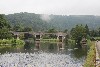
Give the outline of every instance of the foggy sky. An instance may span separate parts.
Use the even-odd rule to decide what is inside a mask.
[[[49,14],[64,15],[100,15],[100,0],[0,0],[0,14],[9,14],[22,12],[26,12],[40,14]]]

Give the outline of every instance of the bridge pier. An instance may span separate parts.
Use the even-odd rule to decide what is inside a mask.
[[[19,40],[19,35],[14,35],[14,38]]]
[[[39,50],[40,48],[40,41],[35,41],[35,50]]]
[[[57,38],[59,41],[60,42],[64,42],[65,37],[60,35],[60,37],[58,34]]]
[[[64,43],[60,42],[57,43],[58,51],[60,50],[63,50],[64,48]]]
[[[40,41],[40,40],[42,36],[42,34],[40,33],[36,33],[35,36],[36,41]]]
[[[66,34],[66,33],[59,32],[58,34],[57,32],[57,38],[59,41],[60,42],[64,42],[64,41]]]

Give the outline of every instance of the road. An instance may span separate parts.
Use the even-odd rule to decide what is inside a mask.
[[[99,56],[100,56],[100,41],[96,42],[96,45]]]
[[[100,57],[99,59],[100,55],[100,41],[99,41],[95,43],[96,45],[96,67],[100,67]]]

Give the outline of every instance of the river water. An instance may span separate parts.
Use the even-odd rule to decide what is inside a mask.
[[[82,67],[82,66],[84,63],[85,57],[86,59],[87,51],[88,49],[86,47],[82,48],[81,47],[69,44],[61,43],[60,42],[56,43],[47,43],[47,42],[45,43],[35,42],[35,44],[33,43],[29,43],[27,42],[25,46],[21,48],[4,48],[0,49],[0,66],[3,67]]]

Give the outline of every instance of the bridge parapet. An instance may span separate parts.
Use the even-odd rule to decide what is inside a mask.
[[[68,34],[60,32],[54,33],[50,33],[38,32],[10,32],[16,35],[27,33],[35,35],[38,34],[36,35],[40,34],[38,35],[43,35],[48,34],[46,35],[52,34],[57,35],[66,36]]]

